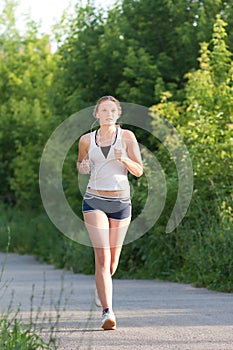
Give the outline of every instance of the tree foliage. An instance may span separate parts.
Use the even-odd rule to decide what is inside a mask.
[[[232,168],[231,156],[232,138],[233,86],[232,73],[233,65],[232,54],[227,47],[225,41],[226,37],[225,24],[220,15],[217,15],[213,30],[213,36],[209,43],[204,42],[201,45],[199,61],[199,69],[191,72],[186,75],[188,80],[185,89],[185,99],[182,104],[176,102],[168,101],[165,96],[171,97],[171,94],[167,93],[162,95],[161,103],[152,107],[152,116],[159,114],[164,116],[177,126],[193,158],[194,172],[196,179],[196,189],[208,199],[211,193],[216,194],[223,184],[225,188],[223,192],[224,197],[230,195],[230,187]]]
[[[231,37],[232,35],[232,17],[230,20],[232,9],[230,1],[218,1],[214,2],[211,0],[199,1],[181,0],[175,1],[169,0],[165,1],[161,0],[156,1],[144,0],[123,0],[122,7],[123,36],[128,43],[135,43],[139,47],[143,47],[148,54],[152,56],[154,65],[157,66],[157,79],[162,79],[165,85],[165,90],[170,90],[174,96],[179,97],[180,88],[182,88],[185,80],[183,76],[193,68],[197,68],[197,60],[199,48],[199,43],[204,41],[208,42],[211,38],[212,29],[215,19],[216,13],[222,13],[223,18],[230,19],[229,30],[230,35],[229,40],[229,46],[233,49]],[[149,95],[158,103],[160,91],[154,91],[150,89]]]
[[[44,143],[48,134],[48,128],[52,122],[52,106],[50,101],[53,73],[56,66],[56,62],[52,57],[48,35],[41,37],[38,36],[38,29],[35,23],[30,23],[24,36],[21,36],[17,30],[14,17],[13,7],[14,3],[7,1],[5,11],[4,9],[1,25],[6,30],[1,32],[0,39],[2,44],[0,52],[0,99],[1,103],[0,110],[0,131],[1,159],[0,171],[2,188],[1,191],[1,197],[10,202],[24,202],[28,205],[37,205],[38,197],[38,167],[40,158]],[[9,32],[7,28],[11,28]]]
[[[213,30],[212,38],[209,43],[202,43],[200,53],[198,69],[187,74],[188,81],[185,88],[185,99],[182,104],[164,99],[159,104],[152,107],[152,118],[158,114],[166,116],[170,121],[176,125],[186,144],[192,157],[194,176],[194,192],[189,212],[185,223],[176,234],[176,248],[178,240],[182,239],[182,243],[179,248],[179,253],[184,259],[181,263],[185,272],[191,280],[202,285],[210,284],[213,288],[223,279],[230,285],[233,277],[231,272],[232,258],[230,251],[232,250],[232,206],[232,127],[233,123],[232,112],[233,105],[232,54],[227,47],[226,40],[225,22],[217,15]],[[186,247],[184,235],[189,231],[189,243]],[[228,254],[226,258],[220,258]]]

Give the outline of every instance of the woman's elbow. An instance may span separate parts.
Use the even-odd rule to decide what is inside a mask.
[[[143,167],[141,166],[139,167],[138,168],[135,174],[136,177],[141,177],[143,174]]]

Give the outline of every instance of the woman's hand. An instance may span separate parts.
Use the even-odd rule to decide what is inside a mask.
[[[90,163],[89,159],[83,159],[81,163],[79,162],[77,162],[77,168],[81,175],[82,174],[89,174],[90,172]]]
[[[122,160],[123,150],[122,148],[114,148],[114,152],[115,158],[119,161],[121,161]]]

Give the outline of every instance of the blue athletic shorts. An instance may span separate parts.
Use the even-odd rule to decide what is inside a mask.
[[[98,210],[102,211],[106,214],[109,219],[121,220],[127,218],[131,216],[131,199],[128,197],[118,198],[120,197],[107,197],[94,194],[86,192],[83,198],[82,207],[82,209],[83,213],[92,212],[90,211]]]

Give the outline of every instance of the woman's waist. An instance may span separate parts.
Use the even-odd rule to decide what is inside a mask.
[[[88,193],[90,193],[101,196],[117,198],[121,198],[130,197],[130,191],[129,189],[123,190],[109,190],[95,189],[88,187],[86,191]]]
[[[109,176],[109,174],[105,174],[102,176],[91,174],[87,187],[88,191],[90,189],[98,192],[95,193],[99,193],[99,191],[103,191],[105,191],[100,194],[105,196],[105,192],[106,190],[106,195],[114,196],[116,195],[121,197],[124,196],[124,192],[128,194],[130,192],[130,188],[129,181],[127,175],[123,175],[115,174],[113,176]]]

